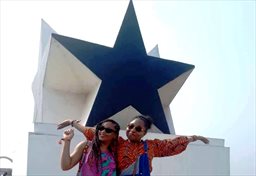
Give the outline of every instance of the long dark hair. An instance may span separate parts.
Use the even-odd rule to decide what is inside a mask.
[[[116,161],[117,155],[117,150],[118,138],[120,129],[120,125],[115,121],[111,119],[107,119],[98,123],[96,126],[95,136],[92,142],[92,151],[93,155],[91,156],[97,161],[95,162],[96,164],[97,171],[98,173],[101,168],[101,152],[100,148],[101,142],[99,139],[98,135],[99,129],[102,125],[102,124],[106,122],[110,122],[114,124],[115,131],[116,137],[111,143],[108,147],[109,153],[110,151],[113,155],[116,163],[117,163],[117,159]]]

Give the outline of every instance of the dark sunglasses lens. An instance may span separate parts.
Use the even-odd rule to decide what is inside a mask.
[[[133,129],[134,127],[134,125],[128,125],[129,130],[130,129]]]
[[[110,133],[115,132],[114,130],[109,128],[104,128],[106,127],[102,126],[97,129],[100,131],[106,130],[105,131],[106,133]]]
[[[102,126],[98,128],[100,130],[98,131],[103,131],[105,128]]]
[[[109,128],[105,128],[105,132],[107,133],[111,133],[115,131],[114,130]]]
[[[138,132],[141,132],[142,130],[143,129],[139,126],[134,129]]]

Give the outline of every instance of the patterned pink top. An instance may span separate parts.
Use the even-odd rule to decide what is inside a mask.
[[[80,167],[77,175],[80,176],[116,176],[116,166],[114,157],[112,153],[111,152],[107,152],[101,153],[101,166],[99,166],[99,170],[98,171],[96,165],[96,161],[92,156],[92,143],[88,141],[88,145],[85,149],[82,158],[80,162]]]

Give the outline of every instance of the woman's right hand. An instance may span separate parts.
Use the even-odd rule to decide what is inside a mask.
[[[63,137],[59,140],[59,142],[57,143],[62,144],[62,141],[71,141],[72,137],[73,139],[74,134],[74,130],[72,129],[67,129],[69,130],[65,130],[63,133]]]
[[[69,130],[65,130],[63,134],[63,138],[61,139],[65,140],[69,140],[69,141],[73,138],[74,134],[74,130],[72,129],[67,129]]]

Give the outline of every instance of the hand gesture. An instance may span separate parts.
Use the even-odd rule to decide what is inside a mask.
[[[71,141],[72,137],[73,139],[74,134],[74,130],[72,129],[67,129],[69,130],[65,130],[63,134],[63,138],[60,139],[58,143],[61,144],[62,144],[62,141]]]
[[[70,125],[71,125],[72,121],[71,119],[66,119],[68,120],[65,120],[61,123],[57,125],[57,129],[61,129]]]
[[[196,140],[201,140],[203,143],[208,144],[209,144],[209,140],[206,138],[202,136],[196,136],[196,138],[195,136]]]
[[[67,129],[69,130],[65,130],[63,134],[63,138],[61,139],[67,140],[71,140],[73,138],[74,134],[74,130],[72,129]]]

